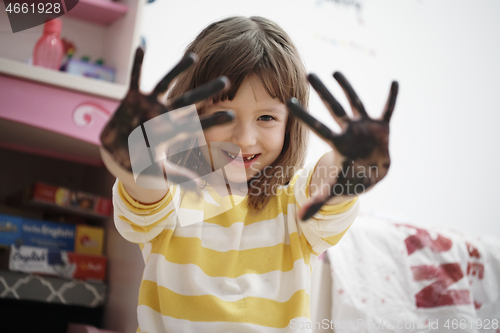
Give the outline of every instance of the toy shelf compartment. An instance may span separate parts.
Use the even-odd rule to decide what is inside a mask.
[[[119,100],[123,98],[127,90],[127,86],[123,84],[113,83],[86,77],[78,76],[37,66],[33,66],[9,59],[0,58],[0,75],[4,75],[22,79],[75,91],[107,98],[115,100]]]
[[[115,69],[114,83],[96,79],[83,77],[31,65],[33,50],[38,40],[43,35],[43,25],[38,26],[15,33],[12,32],[6,11],[0,11],[0,43],[0,75],[15,77],[47,85],[55,86],[79,92],[116,100],[122,99],[125,95],[129,80],[133,57],[140,40],[139,33],[143,2],[139,0],[122,0],[118,3],[101,0],[79,0],[78,4],[66,14],[60,17],[62,24],[61,37],[73,43],[76,49],[73,59],[78,59],[83,56],[88,56],[91,63],[98,59],[104,59],[104,66]]]

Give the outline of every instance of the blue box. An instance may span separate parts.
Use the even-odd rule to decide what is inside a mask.
[[[22,235],[22,218],[14,216],[0,214],[0,245],[5,245],[9,246],[15,244],[19,240],[20,242]]]
[[[5,215],[0,215],[0,244],[7,245],[22,245],[61,250],[73,252],[75,240],[76,226],[39,220],[29,219]]]
[[[77,75],[81,76],[90,77],[111,82],[115,82],[114,81],[115,72],[113,68],[107,67],[101,65],[97,65],[82,61],[71,59],[67,62],[65,71],[68,73]]]

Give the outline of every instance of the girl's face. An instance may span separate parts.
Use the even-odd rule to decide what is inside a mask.
[[[213,156],[209,155],[208,149],[202,149],[202,154],[209,164],[212,160],[215,170],[223,166],[229,181],[237,183],[245,182],[260,172],[277,159],[283,148],[288,112],[286,106],[277,99],[273,99],[267,92],[258,77],[250,76],[244,80],[232,101],[227,100],[208,106],[202,114],[213,114],[219,111],[234,110],[235,118],[231,123],[213,127],[204,131],[205,139]]]

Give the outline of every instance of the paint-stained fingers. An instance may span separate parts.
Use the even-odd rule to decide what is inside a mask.
[[[154,129],[155,133],[162,133],[161,136],[163,142],[172,141],[176,142],[183,140],[202,134],[202,130],[215,126],[224,124],[233,120],[235,116],[233,110],[221,111],[211,115],[203,115],[198,117],[197,114],[189,114],[188,116],[181,119],[174,120],[170,119],[165,123],[163,127],[157,125]],[[168,115],[168,113],[162,116],[163,117]],[[172,112],[177,112],[177,110]]]
[[[211,115],[201,115],[199,119],[200,119],[201,125],[203,129],[207,129],[213,126],[221,125],[232,121],[235,117],[234,113],[231,109],[226,111],[220,111]]]
[[[165,159],[162,162],[165,175],[166,179],[172,182],[177,184],[181,184],[185,189],[195,190],[199,186],[201,186],[200,176],[194,172],[185,168],[172,163]]]
[[[169,105],[166,107],[169,111],[200,102],[228,88],[230,83],[226,77],[222,76],[198,87],[184,94],[176,99]]]
[[[177,76],[181,73],[187,69],[197,61],[197,56],[192,53],[185,55],[175,67],[168,73],[165,76],[155,87],[151,94],[153,96],[157,96],[167,91],[170,85]]]
[[[336,71],[333,75],[334,77],[342,88],[348,99],[352,109],[354,115],[358,117],[369,118],[369,117],[361,101],[348,81],[342,73]]]
[[[327,204],[328,201],[334,197],[343,193],[336,193],[335,189],[337,185],[337,179],[329,179],[325,183],[321,182],[321,185],[316,184],[313,186],[309,186],[309,191],[312,198],[304,204],[298,211],[298,216],[303,222],[309,219],[320,210],[323,205]],[[332,166],[336,162],[330,161]]]
[[[311,128],[314,132],[330,144],[337,142],[337,135],[334,133],[327,127],[304,110],[296,98],[293,98],[288,100],[286,104],[289,112],[298,118]]]
[[[349,121],[349,118],[345,111],[342,107],[329,91],[319,78],[314,74],[308,74],[308,80],[312,86],[318,94],[327,108],[330,112],[337,123],[341,126],[345,123]]]
[[[131,75],[130,87],[128,88],[131,90],[138,91],[139,89],[139,84],[142,65],[143,60],[144,56],[144,51],[141,47],[137,47],[135,55]]]
[[[393,81],[391,85],[390,92],[383,113],[382,118],[385,122],[389,123],[390,120],[395,107],[397,97],[399,89],[399,85],[397,81]]]
[[[329,195],[327,196],[319,196],[315,197],[308,202],[302,207],[300,209],[298,212],[298,216],[303,222],[306,221],[315,215],[333,196],[334,195]]]
[[[233,120],[234,118],[234,114],[232,110],[227,111],[221,111],[211,115],[205,115],[198,117],[193,116],[180,120],[173,122],[173,127],[169,133],[165,133],[166,140],[176,137],[182,134],[187,134],[191,136],[194,134],[200,134],[203,129],[207,129],[211,127],[224,124]],[[183,139],[187,135],[182,135]]]

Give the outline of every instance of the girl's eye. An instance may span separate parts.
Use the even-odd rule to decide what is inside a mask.
[[[264,116],[260,116],[259,119],[261,119],[261,117],[263,121],[267,122],[273,120],[277,120],[273,117],[268,115],[262,115]]]

